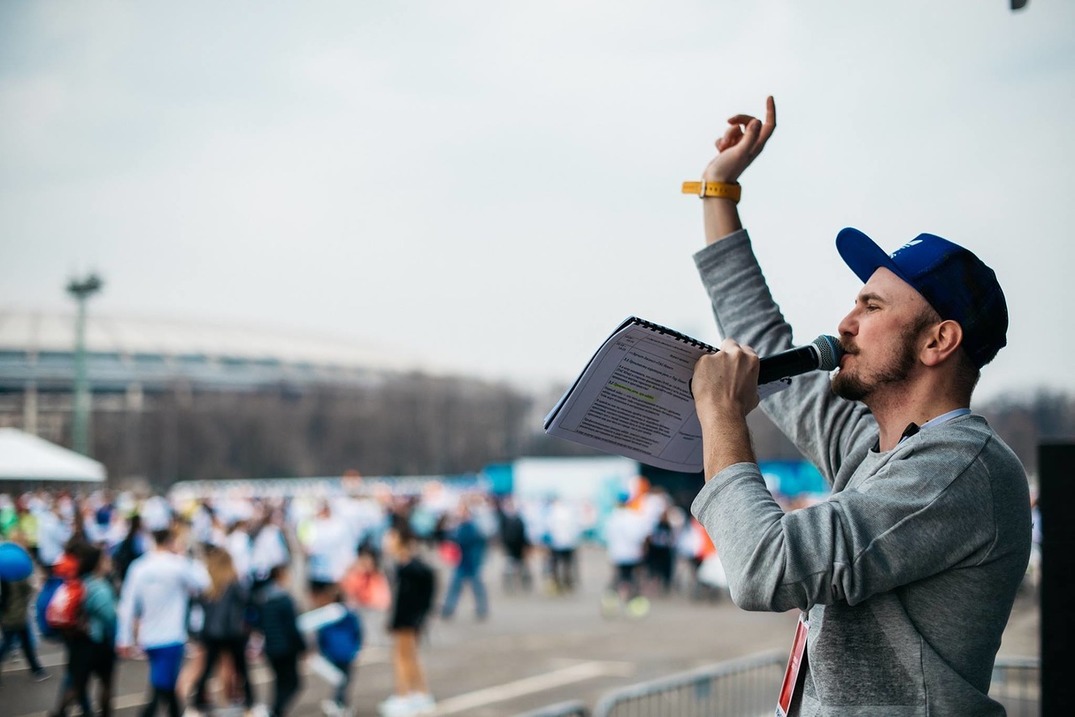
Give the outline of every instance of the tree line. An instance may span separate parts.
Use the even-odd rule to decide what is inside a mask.
[[[475,472],[492,463],[508,462],[523,456],[570,456],[601,455],[596,451],[544,435],[540,419],[559,394],[559,390],[537,395],[507,384],[460,377],[441,377],[416,373],[385,378],[363,386],[284,386],[244,393],[200,392],[182,388],[147,396],[139,410],[97,409],[93,418],[93,453],[118,484],[141,482],[159,490],[178,480],[334,476],[354,469],[365,475],[436,475]],[[1042,441],[1075,440],[1075,396],[1044,390],[1035,393],[1003,396],[976,407],[1018,455],[1031,476],[1037,471],[1037,448]],[[759,410],[749,417],[757,457],[762,460],[794,459],[802,456]]]

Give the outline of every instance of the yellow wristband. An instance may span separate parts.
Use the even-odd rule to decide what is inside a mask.
[[[741,186],[737,183],[707,182],[688,181],[682,183],[682,193],[687,194],[692,194],[702,197],[716,197],[729,199],[735,203],[739,202],[741,195]]]

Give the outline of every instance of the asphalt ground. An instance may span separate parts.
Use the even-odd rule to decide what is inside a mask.
[[[653,597],[649,612],[642,618],[602,614],[601,596],[611,574],[603,550],[596,546],[580,550],[580,583],[575,592],[557,596],[542,589],[506,592],[501,580],[503,563],[498,550],[492,550],[484,570],[492,610],[485,621],[476,620],[472,595],[465,592],[453,620],[434,619],[421,649],[422,663],[438,706],[435,714],[486,717],[511,715],[568,700],[580,699],[592,708],[603,694],[623,686],[769,650],[787,650],[792,638],[796,614],[745,613],[717,594],[692,595],[683,578],[680,589],[665,597]],[[55,702],[63,671],[62,647],[50,642],[39,642],[39,654],[52,679],[35,683],[21,655],[4,662],[0,676],[0,717],[46,717]],[[393,692],[389,639],[383,628],[384,614],[368,613],[363,616],[367,639],[349,692],[354,715],[377,715],[377,704]],[[1032,595],[1021,595],[1016,605],[999,654],[1009,656],[1038,656],[1038,604]],[[146,700],[147,668],[145,661],[130,660],[118,664],[114,693],[114,713],[120,717],[138,715]],[[296,717],[320,716],[320,701],[330,696],[330,686],[315,674],[305,674],[303,691],[290,713]],[[271,672],[259,661],[252,669],[256,700],[263,703],[271,698]],[[447,585],[447,572],[441,572],[441,592]],[[216,712],[222,716],[234,712],[223,707]],[[537,574],[538,556],[534,556],[532,567]]]

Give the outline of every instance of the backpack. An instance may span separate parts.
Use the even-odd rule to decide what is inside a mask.
[[[81,579],[75,578],[70,578],[63,581],[52,596],[47,605],[45,613],[45,621],[52,630],[62,633],[76,633],[85,631],[85,616],[83,606],[85,598],[85,587]]]
[[[57,590],[63,583],[61,579],[54,577],[47,578],[38,595],[35,602],[35,620],[38,633],[44,638],[50,640],[58,640],[61,636],[54,630],[49,625],[46,619],[47,606]]]

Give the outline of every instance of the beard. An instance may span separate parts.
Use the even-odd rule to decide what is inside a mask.
[[[916,341],[918,330],[905,332],[898,350],[888,363],[873,375],[868,377],[841,369],[833,377],[831,383],[832,392],[841,397],[853,401],[865,401],[882,387],[903,382],[910,374],[917,360],[917,350]],[[849,345],[847,352],[855,356],[859,351]]]

